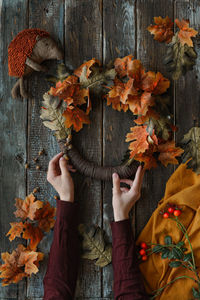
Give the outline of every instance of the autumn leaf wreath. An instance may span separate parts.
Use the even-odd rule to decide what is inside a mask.
[[[85,62],[71,73],[68,72],[64,64],[59,64],[56,76],[47,76],[48,81],[56,83],[55,87],[51,87],[43,96],[43,102],[40,115],[44,125],[53,131],[66,158],[71,160],[75,168],[84,175],[103,180],[111,180],[113,172],[117,172],[121,178],[130,177],[136,171],[135,161],[144,162],[144,169],[151,169],[160,163],[166,166],[170,164],[178,164],[177,157],[181,155],[184,150],[176,146],[173,137],[174,131],[178,130],[173,124],[173,117],[169,110],[170,101],[167,92],[171,82],[159,72],[145,71],[140,60],[134,59],[132,55],[128,55],[122,58],[117,58],[106,66],[102,67],[100,61],[94,58]],[[130,110],[133,115],[133,124],[126,136],[125,142],[130,142],[127,152],[122,161],[122,165],[114,167],[101,167],[83,159],[72,143],[72,131],[80,132],[84,124],[90,124],[89,114],[92,108],[91,93],[98,93],[114,110],[126,112]],[[4,263],[0,265],[0,276],[3,286],[18,282],[24,277],[28,277],[38,272],[39,261],[43,259],[43,253],[37,251],[37,247],[46,232],[53,228],[55,222],[54,218],[56,209],[47,202],[38,201],[32,192],[23,200],[17,197],[15,205],[17,209],[14,214],[21,221],[10,223],[11,227],[7,234],[12,242],[17,236],[29,241],[27,248],[20,244],[11,254],[7,252],[0,254]],[[155,24],[147,28],[157,41],[166,43],[168,48],[164,62],[172,75],[172,79],[176,80],[194,67],[196,56],[191,37],[196,37],[197,31],[189,27],[189,20],[175,20],[178,30],[175,34],[173,30],[173,22],[168,18],[154,17]],[[102,231],[98,229],[85,230],[83,225],[79,229],[84,239],[85,251],[93,251],[93,245],[100,240],[103,241],[103,235]],[[105,246],[102,241],[101,246],[93,256],[94,260],[101,257],[101,253],[106,251],[107,260],[97,260],[96,265],[104,266],[111,262],[111,245]],[[184,138],[187,145],[198,128],[194,128]],[[91,240],[91,245],[85,242]],[[86,253],[83,257],[88,258]]]

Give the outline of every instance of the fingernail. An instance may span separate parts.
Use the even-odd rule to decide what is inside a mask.
[[[113,175],[113,178],[117,178],[118,176],[118,174],[116,173],[111,174]]]
[[[65,160],[65,158],[63,156],[59,159],[61,160]]]

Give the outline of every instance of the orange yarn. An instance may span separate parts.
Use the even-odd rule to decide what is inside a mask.
[[[36,38],[38,35],[41,36],[46,37],[50,36],[48,32],[36,28],[34,29],[25,29],[22,31],[13,39],[8,48],[8,68],[9,74],[10,76],[21,77],[24,75],[25,67],[25,63],[27,58],[28,56],[29,58],[32,53],[33,48],[36,42]]]

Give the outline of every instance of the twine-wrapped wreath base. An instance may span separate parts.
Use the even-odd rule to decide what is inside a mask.
[[[119,177],[122,178],[128,178],[135,174],[136,170],[136,161],[132,162],[131,166],[127,165],[121,165],[113,167],[103,166],[98,166],[93,163],[88,161],[83,158],[75,147],[70,143],[69,143],[65,140],[59,140],[58,143],[62,152],[69,158],[73,165],[75,169],[76,169],[82,174],[89,177],[106,181],[112,179],[112,175],[114,172],[118,173]]]
[[[138,162],[144,162],[144,169],[150,169],[157,166],[158,162],[166,166],[170,163],[177,164],[178,162],[175,157],[181,155],[183,150],[175,145],[173,138],[173,131],[177,129],[172,123],[173,118],[168,109],[169,99],[165,92],[169,87],[170,81],[159,72],[156,73],[151,71],[145,72],[144,68],[139,60],[133,59],[133,55],[129,55],[123,58],[118,58],[103,68],[98,60],[94,58],[85,62],[71,74],[68,73],[64,64],[59,64],[56,76],[48,74],[48,81],[56,83],[56,87],[52,87],[43,96],[43,102],[40,116],[45,126],[53,130],[61,149],[79,172],[90,177],[103,180],[112,180],[112,173],[117,172],[121,178],[128,178],[135,174],[137,168]],[[126,135],[126,142],[130,142],[129,149],[122,160],[122,164],[118,166],[98,166],[94,163],[84,159],[72,143],[72,130],[79,131],[83,128],[83,124],[90,124],[89,113],[92,109],[91,96],[92,92],[97,95],[101,95],[101,99],[107,99],[107,105],[112,104],[112,108],[116,110],[125,112],[129,109],[137,119],[134,118],[133,127],[130,128],[131,132]],[[79,108],[83,105],[86,105],[84,109]]]

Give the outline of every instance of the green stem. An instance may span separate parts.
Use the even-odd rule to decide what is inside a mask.
[[[198,281],[193,278],[189,276],[183,275],[185,276],[181,276],[177,277],[173,280],[167,283],[167,284],[160,288],[152,292],[155,293],[157,293],[150,299],[153,299],[157,297],[162,291],[162,290],[172,283],[179,279],[186,278],[188,278],[192,280],[196,283],[198,283]]]

